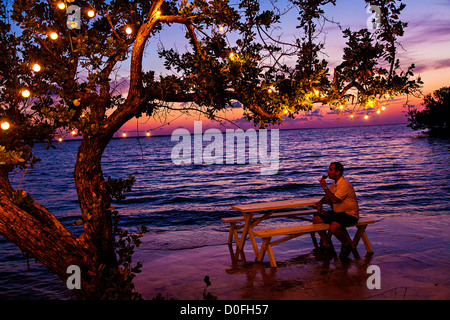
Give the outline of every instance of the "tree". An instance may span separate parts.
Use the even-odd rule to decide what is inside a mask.
[[[77,1],[72,22],[55,1],[17,0],[13,4],[11,29],[8,8],[1,2],[1,48],[3,56],[0,72],[1,121],[9,124],[0,134],[0,233],[29,255],[41,262],[65,281],[69,264],[80,266],[83,288],[73,291],[79,299],[108,298],[136,298],[130,281],[133,272],[127,260],[114,247],[112,193],[102,174],[101,159],[103,152],[116,131],[130,119],[144,115],[151,116],[166,111],[201,112],[213,120],[236,101],[241,103],[247,118],[261,128],[282,122],[284,116],[294,117],[299,111],[312,109],[314,103],[328,104],[332,109],[373,107],[379,100],[418,90],[420,81],[411,80],[413,65],[404,73],[396,56],[398,41],[407,25],[398,19],[404,5],[394,0],[372,1],[381,8],[382,22],[377,32],[344,30],[343,35],[348,39],[342,62],[330,72],[327,61],[318,59],[324,43],[320,41],[317,25],[327,20],[322,7],[336,4],[336,0],[290,0],[290,10],[299,10],[298,27],[305,34],[290,44],[275,36],[274,29],[281,20],[281,9],[262,10],[258,0],[243,0],[232,6],[227,0],[137,1],[113,0]],[[74,169],[74,178],[81,211],[82,235],[74,235],[45,208],[37,203],[23,190],[13,190],[9,180],[11,170],[26,170],[38,161],[31,150],[35,141],[47,141],[50,148],[58,130],[75,130],[82,138]],[[157,76],[154,70],[143,70],[144,50],[156,48],[149,46],[149,39],[155,38],[160,30],[182,25],[191,48],[183,52],[162,46],[158,51],[167,68],[175,72]],[[115,89],[115,77],[121,65],[129,63],[128,91],[123,95]],[[137,241],[124,233],[120,241]],[[283,63],[293,57],[298,57],[295,65]],[[64,1],[66,6],[76,5],[71,1]]]
[[[408,126],[415,130],[426,130],[426,133],[435,137],[448,137],[450,132],[449,128],[450,114],[450,87],[443,87],[433,92],[433,94],[429,94],[424,97],[422,105],[425,107],[422,111],[418,111],[416,107],[408,111],[408,118],[409,122]]]

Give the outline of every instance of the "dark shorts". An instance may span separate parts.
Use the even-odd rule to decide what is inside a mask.
[[[322,219],[325,223],[330,224],[334,221],[338,223],[341,227],[346,227],[357,223],[358,219],[356,217],[349,215],[344,212],[324,211],[323,213],[318,215],[318,217]]]

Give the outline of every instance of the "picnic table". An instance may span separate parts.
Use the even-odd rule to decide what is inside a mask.
[[[258,252],[258,249],[253,232],[253,228],[263,221],[270,218],[291,217],[300,217],[313,214],[317,210],[304,210],[308,207],[315,206],[322,197],[309,197],[307,198],[299,198],[287,200],[259,202],[257,203],[238,205],[233,205],[232,209],[239,211],[242,215],[241,217],[233,217],[223,218],[222,221],[230,223],[230,230],[228,243],[231,244],[233,236],[238,250],[243,250],[247,236],[248,235],[252,244],[256,256]],[[291,209],[293,208],[297,208],[301,210],[287,211],[279,211],[283,209]],[[243,229],[240,239],[237,232],[239,229]],[[245,223],[240,226],[236,226],[236,223],[242,221]],[[258,212],[265,212],[258,215],[254,214]]]
[[[243,216],[221,218],[223,222],[230,223],[230,228],[228,240],[230,247],[234,238],[236,245],[236,252],[243,252],[244,247],[247,236],[249,236],[257,262],[262,262],[265,254],[267,252],[272,267],[277,267],[272,250],[272,247],[305,234],[310,234],[315,247],[317,247],[317,241],[315,236],[315,232],[328,230],[329,224],[324,223],[292,226],[270,229],[254,230],[255,227],[263,221],[270,218],[291,217],[312,222],[312,218],[306,218],[305,215],[312,215],[318,211],[307,207],[315,207],[322,197],[310,197],[306,198],[299,198],[288,200],[262,202],[239,205],[233,205],[232,208],[240,212]],[[353,249],[356,249],[360,239],[362,239],[368,253],[373,251],[365,230],[369,224],[375,223],[375,221],[367,219],[359,219],[358,223],[348,227],[356,227],[357,231],[353,239],[352,239],[345,228],[347,238]],[[255,237],[261,238],[263,241],[259,250]],[[283,236],[285,238],[271,240],[272,238]],[[239,239],[238,230],[242,229],[241,237]],[[283,210],[293,208],[297,209],[289,211]],[[238,222],[244,222],[240,226],[237,225]],[[254,214],[258,212],[264,212],[260,214]]]

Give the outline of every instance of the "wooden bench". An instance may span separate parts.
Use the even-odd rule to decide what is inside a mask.
[[[315,239],[314,233],[320,231],[325,231],[329,229],[329,224],[320,223],[322,224],[312,224],[299,226],[253,231],[253,235],[262,239],[263,241],[256,259],[259,263],[263,261],[265,253],[267,252],[271,267],[277,267],[275,259],[273,254],[272,247],[305,234],[310,233],[313,238]],[[347,237],[353,249],[356,249],[360,239],[362,238],[367,252],[373,252],[373,250],[367,236],[366,231],[367,225],[375,222],[374,220],[360,219],[357,224],[348,227],[356,226],[357,232],[352,240],[346,230]],[[272,242],[272,237],[285,236],[286,237],[273,241]]]
[[[312,219],[303,217],[301,216],[308,215],[312,215],[318,211],[311,208],[311,210],[302,210],[279,212],[274,212],[268,217],[264,214],[258,214],[252,216],[251,221],[258,222],[258,223],[264,219],[271,218],[294,218],[306,221],[312,221]],[[230,227],[228,240],[228,244],[231,245],[234,237],[235,243],[239,244],[238,230],[244,228],[244,224],[237,226],[237,222],[245,222],[245,217],[241,215],[242,216],[228,217],[222,218],[221,221],[225,223],[230,223]]]

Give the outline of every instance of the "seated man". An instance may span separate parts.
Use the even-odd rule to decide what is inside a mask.
[[[334,162],[329,165],[328,174],[329,178],[335,181],[328,188],[325,179],[320,179],[319,182],[325,192],[325,196],[317,203],[317,208],[318,214],[314,216],[313,223],[325,223],[330,224],[329,230],[331,234],[336,236],[342,243],[340,257],[347,257],[352,250],[345,233],[345,227],[357,223],[359,216],[359,209],[356,195],[353,187],[351,183],[343,177],[344,168],[342,164],[338,162]],[[322,240],[322,244],[318,251],[333,252],[332,244],[325,231],[319,232]],[[330,204],[332,211],[323,212],[322,204]]]

